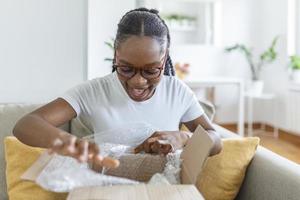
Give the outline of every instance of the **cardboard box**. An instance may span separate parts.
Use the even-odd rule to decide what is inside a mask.
[[[128,200],[163,200],[167,199],[176,200],[205,200],[198,191],[194,185],[154,185],[140,184],[142,185],[130,186],[121,186],[99,187],[95,187],[79,188],[72,191],[68,196],[67,200]]]
[[[109,186],[103,187],[103,186],[79,188],[75,189],[69,193],[68,200],[87,200],[94,199],[92,200],[103,199],[128,199],[132,200],[137,199],[143,200],[170,199],[204,199],[195,187],[194,184],[196,183],[198,175],[199,175],[213,145],[213,143],[207,132],[200,126],[198,126],[193,135],[187,143],[182,152],[181,157],[183,159],[181,173],[182,185],[153,185],[149,184],[114,186]],[[46,153],[42,155],[40,159],[36,162],[20,177],[25,180],[35,181],[39,174],[51,159],[53,157]]]

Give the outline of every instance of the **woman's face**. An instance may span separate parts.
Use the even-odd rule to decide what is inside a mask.
[[[136,101],[144,101],[150,98],[153,94],[162,76],[166,59],[166,48],[162,51],[159,43],[154,39],[150,37],[144,36],[132,36],[120,44],[116,52],[116,66],[120,69],[116,71],[124,72],[125,76],[120,73],[118,73],[119,79],[130,98]],[[130,72],[135,71],[136,69],[136,74],[131,77],[126,76]],[[155,72],[158,76],[151,77]]]

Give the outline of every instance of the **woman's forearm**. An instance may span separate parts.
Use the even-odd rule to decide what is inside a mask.
[[[13,130],[13,132],[14,136],[18,138],[19,140],[25,144],[36,147],[48,148],[52,146],[55,139],[57,138],[61,138],[66,137],[71,134],[58,128],[49,123],[45,120],[39,116],[34,114],[28,114],[19,120],[16,124]]]
[[[214,146],[212,148],[210,152],[210,156],[213,156],[220,153],[222,149],[222,143],[221,139],[219,135],[216,131],[212,130],[207,130],[207,133],[208,131],[210,137],[213,141]]]

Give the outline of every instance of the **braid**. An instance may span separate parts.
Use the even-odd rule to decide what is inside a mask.
[[[171,76],[169,75],[175,76],[175,72],[172,62],[171,57],[168,55],[165,66],[164,76],[165,75]]]
[[[142,8],[144,7],[128,11],[121,19],[119,23],[115,41],[114,42],[114,49],[116,50],[120,44],[131,36],[135,35],[138,36],[149,36],[155,39],[160,43],[162,52],[167,38],[167,50],[170,46],[170,35],[168,27],[163,19],[159,16],[158,11],[159,10],[153,9]],[[169,54],[168,53],[165,66],[164,75],[173,76],[175,75],[175,71]],[[115,56],[116,52],[114,52],[113,65],[115,64]],[[112,71],[114,72],[115,70],[113,67]]]

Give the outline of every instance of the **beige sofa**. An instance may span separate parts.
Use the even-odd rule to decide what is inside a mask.
[[[300,200],[300,166],[262,147],[259,147],[248,169],[244,182],[236,199],[239,200]],[[0,104],[0,139],[2,144],[0,148],[0,200],[8,200],[7,196],[5,180],[5,170],[4,149],[3,140],[5,136],[12,135],[12,130],[17,120],[27,113],[38,107],[40,105],[18,104]],[[78,118],[60,127],[80,137],[85,135],[91,132],[88,128],[83,125]],[[225,138],[230,137],[238,137],[237,135],[217,125],[214,126],[220,134]]]

